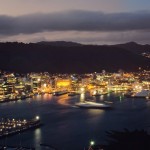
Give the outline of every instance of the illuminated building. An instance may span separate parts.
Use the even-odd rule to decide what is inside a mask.
[[[56,88],[61,89],[69,89],[71,86],[71,80],[69,79],[57,79],[56,82]]]

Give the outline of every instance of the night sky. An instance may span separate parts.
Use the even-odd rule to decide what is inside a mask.
[[[0,41],[10,41],[27,42],[50,41],[60,40],[77,42],[89,44],[111,44],[122,43],[126,42],[133,41],[144,44],[150,44],[150,1],[148,0],[0,0]]]

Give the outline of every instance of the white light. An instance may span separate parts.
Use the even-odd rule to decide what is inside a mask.
[[[38,116],[36,116],[36,120],[39,120],[41,118]]]
[[[93,91],[94,96],[97,92],[95,91]]]
[[[93,142],[92,140],[90,143],[91,146],[95,144],[94,140]]]
[[[80,92],[84,92],[84,88],[79,89],[82,91]]]

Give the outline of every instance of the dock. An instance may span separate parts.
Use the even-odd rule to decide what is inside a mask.
[[[22,120],[10,119],[1,119],[0,126],[0,138],[1,138],[12,135],[22,132],[23,132],[30,129],[38,127],[42,124],[41,123],[39,116],[36,116],[36,117],[30,120],[25,120],[27,119]]]

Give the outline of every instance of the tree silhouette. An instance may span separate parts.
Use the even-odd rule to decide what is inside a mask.
[[[108,138],[109,138],[108,140],[108,144],[105,148],[105,150],[150,150],[150,135],[144,130],[138,130],[130,131],[126,129],[123,131],[115,131],[107,132]]]

